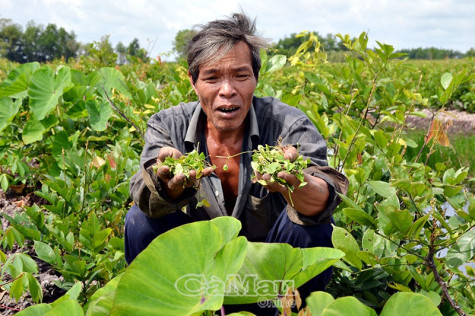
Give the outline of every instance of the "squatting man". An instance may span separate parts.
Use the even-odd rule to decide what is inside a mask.
[[[303,112],[272,97],[255,97],[254,93],[258,80],[261,63],[259,51],[267,46],[267,42],[256,34],[255,21],[251,21],[246,15],[239,13],[226,19],[213,21],[202,26],[187,46],[188,75],[190,82],[199,99],[195,102],[181,103],[153,115],[148,122],[143,151],[141,155],[140,170],[131,179],[130,194],[135,204],[126,215],[125,232],[126,259],[129,264],[154,238],[168,230],[193,221],[207,220],[220,216],[233,216],[242,222],[242,234],[250,240],[277,243],[287,243],[295,247],[331,247],[331,215],[340,201],[337,192],[345,193],[348,185],[347,180],[342,174],[327,166],[327,150],[325,141],[316,128]],[[292,193],[284,186],[276,182],[263,185],[252,181],[251,153],[259,145],[277,145],[279,141],[286,146],[284,157],[292,161],[300,154],[311,161],[310,166],[304,170],[306,185],[298,189],[300,181],[293,175],[283,172],[277,175],[296,188]],[[170,177],[168,166],[162,166],[154,173],[154,165],[168,157],[177,158],[196,149],[205,154],[210,165],[215,165],[216,169],[209,167],[202,172],[204,176],[197,181],[195,172],[191,172],[191,180],[186,181],[183,173]],[[332,273],[330,269],[306,283],[299,290],[303,298],[311,292],[324,289]],[[202,196],[208,200],[210,206],[196,206]],[[256,174],[258,180],[270,180],[270,174]],[[200,181],[199,190],[195,184]],[[181,210],[186,206],[186,213]]]

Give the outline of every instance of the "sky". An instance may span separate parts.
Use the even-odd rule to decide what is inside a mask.
[[[362,32],[368,32],[370,46],[374,46],[376,41],[392,45],[397,49],[424,47],[446,48],[465,52],[475,45],[475,0],[469,0],[273,0],[203,0],[197,1],[173,0],[0,0],[0,18],[7,18],[24,27],[32,20],[37,24],[45,25],[52,23],[76,34],[76,40],[82,43],[89,43],[100,40],[104,35],[109,35],[113,46],[120,42],[127,46],[134,38],[138,39],[141,47],[146,49],[151,57],[161,56],[165,60],[173,60],[175,55],[170,55],[177,32],[212,20],[224,18],[235,12],[243,11],[255,20],[259,34],[274,43],[292,33],[298,33],[302,31],[316,31],[321,35],[341,33],[356,37]]]

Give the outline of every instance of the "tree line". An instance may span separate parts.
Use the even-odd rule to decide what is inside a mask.
[[[431,47],[425,48],[402,49],[397,52],[405,53],[407,58],[412,59],[425,59],[427,60],[452,58],[475,57],[475,49],[472,48],[464,54],[464,53],[455,50]],[[271,49],[271,54],[274,53],[286,55],[288,57],[294,54],[302,43],[308,41],[310,34],[303,34],[291,33],[290,35],[281,39],[276,43],[272,44]],[[329,53],[346,51],[348,50],[340,39],[334,35],[330,33],[325,36],[319,34],[318,32],[314,31],[313,33],[318,39],[320,43],[320,50]],[[192,37],[195,33],[195,31],[187,29],[178,32],[173,43],[173,48],[180,58],[184,57],[186,49],[186,44]]]
[[[109,36],[104,36],[97,42],[83,44],[77,41],[75,33],[66,31],[63,27],[58,27],[51,23],[46,26],[39,25],[32,21],[28,22],[25,28],[9,19],[0,18],[0,56],[14,62],[24,63],[36,61],[45,62],[63,58],[67,61],[71,58],[77,58],[81,56],[98,55],[105,59],[103,64],[128,64],[132,58],[148,61],[147,51],[141,47],[139,42],[136,38],[127,46],[120,42],[114,48],[109,40]],[[459,58],[475,56],[475,48],[471,49],[465,53],[453,50],[432,47],[426,48],[403,49],[398,51],[406,54],[409,59],[436,59]],[[270,54],[282,54],[289,56],[293,55],[301,44],[308,40],[310,34],[300,34],[292,33],[271,46]],[[342,41],[333,34],[321,35],[317,32],[312,33],[318,37],[320,44],[320,49],[330,54],[335,54],[335,58],[329,58],[329,60],[339,61],[343,56],[337,54],[347,50]],[[194,30],[186,29],[178,31],[173,42],[173,50],[177,55],[179,59],[184,58],[187,44],[194,34]]]
[[[0,57],[6,58],[11,61],[20,63],[35,62],[46,62],[58,59],[63,58],[67,61],[72,58],[94,54],[101,52],[106,52],[109,59],[108,63],[125,64],[131,58],[138,58],[145,61],[147,58],[147,53],[145,49],[140,47],[137,37],[127,46],[120,42],[113,48],[109,40],[109,36],[104,36],[97,42],[83,44],[77,41],[74,31],[69,32],[63,28],[51,23],[46,26],[36,24],[34,21],[28,22],[25,28],[9,19],[0,18]]]

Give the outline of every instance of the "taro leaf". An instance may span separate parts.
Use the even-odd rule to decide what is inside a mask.
[[[43,132],[45,131],[44,125],[33,116],[32,115],[25,125],[22,135],[22,139],[25,144],[28,144],[41,140],[43,136]]]
[[[225,299],[225,304],[239,304],[254,303],[263,300],[269,300],[276,299],[279,294],[283,295],[289,287],[299,287],[315,276],[322,272],[344,256],[344,253],[336,249],[320,247],[300,249],[302,248],[292,248],[289,244],[266,243],[258,243],[250,242],[248,248],[246,259],[239,272],[228,286]]]
[[[332,302],[327,306],[324,309],[321,315],[324,316],[336,315],[343,316],[347,315],[348,316],[358,315],[361,316],[377,316],[376,312],[371,308],[367,306],[354,297],[346,296],[348,297],[343,297],[339,298]],[[399,315],[404,315],[403,313]]]
[[[119,282],[123,274],[120,274],[113,279],[109,282],[103,287],[96,291],[91,297],[89,301],[87,306],[84,307],[85,313],[86,316],[93,315],[97,316],[100,315],[109,315],[114,301],[116,290]]]
[[[85,106],[89,115],[89,120],[93,130],[98,131],[103,131],[106,129],[108,120],[110,118],[112,111],[111,107],[107,101],[98,102],[93,100],[86,102]]]
[[[384,306],[380,316],[401,315],[409,316],[442,315],[437,307],[433,303],[431,299],[423,295],[418,293],[404,292],[400,292],[391,296]]]
[[[11,98],[1,98],[0,101],[0,131],[1,131],[9,125],[13,117],[15,116],[19,109],[21,104],[21,99],[17,99],[14,103]]]
[[[332,242],[334,247],[343,251],[345,255],[343,259],[353,266],[357,267],[358,269],[362,269],[362,264],[361,260],[358,255],[358,253],[360,250],[358,244],[353,236],[348,231],[343,228],[339,227],[334,227],[332,235]]]
[[[7,79],[4,80],[0,86],[0,98],[7,96],[13,98],[22,98],[26,97],[27,93],[28,86],[31,75],[41,66],[37,62],[20,65],[9,73]]]
[[[53,308],[49,312],[44,314],[44,316],[69,315],[67,316],[80,316],[84,315],[84,313],[81,306],[76,299],[68,299],[63,301],[62,301],[57,304],[53,305]]]
[[[124,315],[181,315],[196,314],[208,310],[217,310],[221,308],[228,275],[236,274],[243,262],[247,251],[247,240],[242,236],[236,237],[242,225],[237,219],[230,217],[224,217],[209,221],[200,221],[178,227],[159,236],[133,261],[120,280],[116,292],[112,313]]]
[[[90,79],[93,82],[97,82],[96,87],[101,95],[105,98],[105,91],[110,99],[112,96],[112,89],[115,89],[125,96],[128,97],[132,97],[127,87],[124,76],[120,71],[114,68],[109,67],[105,67],[100,69],[98,73],[100,76],[101,80],[97,80],[97,76]]]
[[[388,182],[380,181],[369,181],[368,183],[375,192],[382,196],[386,198],[396,195],[396,192],[394,188]]]
[[[459,238],[455,244],[451,246],[447,253],[447,265],[453,268],[457,268],[461,265],[467,262],[474,257],[475,245],[475,230],[470,230]]]
[[[311,293],[309,297],[306,300],[307,305],[310,312],[312,316],[321,316],[325,308],[331,303],[335,300],[331,294],[321,291],[318,291]]]
[[[45,315],[54,308],[49,304],[44,303],[31,306],[23,310],[14,315],[21,316],[40,316]]]
[[[38,120],[42,120],[58,103],[59,98],[63,95],[63,92],[71,88],[72,83],[71,82],[70,69],[66,67],[61,68],[56,76],[51,68],[45,66],[37,70],[32,76],[30,81],[28,95],[30,98],[30,108],[32,112]]]

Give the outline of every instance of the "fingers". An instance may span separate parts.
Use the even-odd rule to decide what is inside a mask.
[[[183,154],[178,150],[172,147],[162,147],[158,155],[158,160],[162,162],[168,157],[172,157],[172,158],[176,159],[180,158]]]
[[[263,175],[257,172],[256,173],[256,178],[259,180],[264,180],[266,183],[265,187],[271,192],[279,192],[284,194],[289,190],[287,185],[281,183],[272,178],[271,174],[265,174]],[[299,187],[300,183],[301,183],[296,176],[285,172],[279,172],[277,175],[278,178],[285,181],[285,183],[291,186],[295,189]]]
[[[206,177],[210,175],[211,175],[211,174],[214,170],[214,168],[212,167],[208,167],[202,170],[202,176]]]
[[[297,159],[298,155],[298,152],[296,148],[292,146],[287,146],[283,148],[284,152],[284,158],[289,160],[292,162]]]

